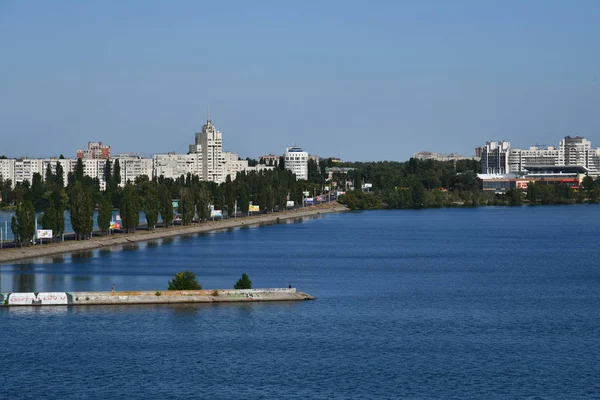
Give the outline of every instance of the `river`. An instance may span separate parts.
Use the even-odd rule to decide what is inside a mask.
[[[69,291],[102,290],[164,290],[174,273],[187,269],[195,272],[204,288],[230,288],[243,272],[249,275],[255,287],[285,287],[289,284],[319,298],[315,301],[298,303],[260,303],[253,304],[0,308],[3,373],[0,377],[3,398],[277,398],[306,399],[469,398],[596,398],[600,395],[600,277],[598,241],[600,205],[375,211],[334,214],[287,223],[178,238],[120,248],[0,265],[1,291]]]

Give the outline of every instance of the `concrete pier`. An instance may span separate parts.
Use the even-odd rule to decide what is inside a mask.
[[[225,290],[227,289],[176,291],[128,291],[106,292],[40,292],[18,293],[0,293],[0,307],[25,306],[53,306],[100,305],[121,305],[154,304],[198,303],[249,302],[315,300],[316,298],[305,293],[299,292],[294,288],[267,288],[261,289]]]

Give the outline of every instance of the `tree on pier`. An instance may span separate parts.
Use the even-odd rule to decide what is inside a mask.
[[[189,270],[188,270],[175,274],[174,278],[168,282],[168,290],[201,290],[202,286],[197,281],[195,273]]]
[[[235,289],[252,289],[252,282],[249,278],[247,274],[243,273],[241,278],[235,283],[234,288]]]

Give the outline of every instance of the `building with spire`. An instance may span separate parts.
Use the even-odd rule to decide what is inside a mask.
[[[222,133],[212,123],[209,110],[206,122],[203,126],[201,131],[196,133],[194,143],[189,146],[188,154],[179,154],[171,153],[154,155],[154,175],[158,177],[175,178],[189,174],[199,176],[201,180],[222,183],[230,176],[231,180],[235,179],[238,172],[247,171],[257,171],[263,169],[270,169],[274,167],[258,166],[249,168],[247,160],[240,160],[237,154],[223,151]]]

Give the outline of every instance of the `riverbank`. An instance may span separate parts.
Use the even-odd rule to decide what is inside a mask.
[[[217,290],[158,291],[96,292],[78,292],[0,293],[0,306],[64,306],[87,305],[128,305],[153,304],[202,303],[247,302],[284,301],[294,301],[313,300],[317,298],[302,292],[297,292],[295,288],[267,288],[269,289]]]
[[[273,213],[221,220],[209,221],[183,226],[174,226],[167,228],[158,228],[152,231],[138,231],[134,233],[124,234],[123,233],[104,236],[82,241],[69,241],[0,250],[0,264],[18,260],[43,257],[59,254],[78,252],[121,245],[170,237],[183,236],[198,233],[211,232],[238,227],[274,223],[280,221],[312,216],[315,215],[346,211],[347,207],[336,202],[331,202],[318,205]]]

